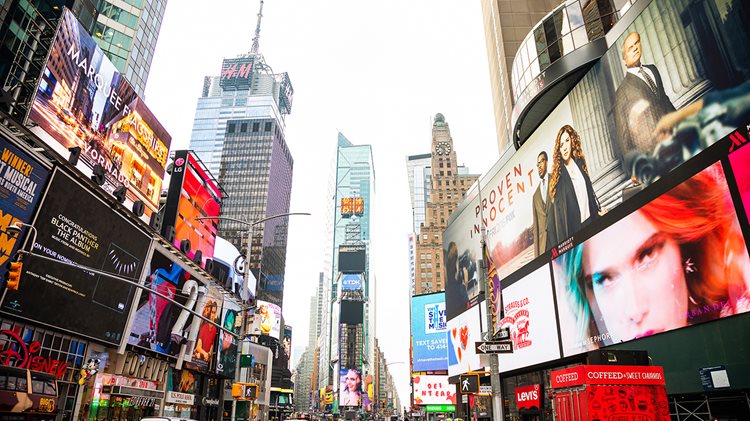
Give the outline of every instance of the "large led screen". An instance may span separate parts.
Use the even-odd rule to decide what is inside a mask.
[[[503,317],[499,322],[499,328],[507,328],[510,332],[510,339],[513,344],[513,354],[499,354],[500,371],[504,372],[556,359],[560,357],[557,327],[549,264],[545,264],[530,274],[504,288],[502,292],[502,301],[504,306]]]
[[[750,146],[745,146],[732,152],[729,156],[730,162],[741,197],[743,206],[746,213],[750,220]]]
[[[111,193],[120,186],[128,187],[125,204],[131,209],[133,202],[140,200],[145,204],[145,222],[157,210],[171,137],[135,92],[127,81],[70,11],[65,10],[28,117],[29,121],[39,126],[31,130],[65,158],[70,155],[69,148],[80,147],[80,158],[76,167],[89,177],[95,166],[100,165],[104,168],[105,190]]]
[[[341,246],[338,255],[338,268],[339,272],[362,273],[366,271],[366,252],[364,248],[358,249],[352,249],[348,246]]]
[[[174,245],[179,248],[181,243],[185,240],[190,240],[190,250],[186,256],[196,261],[195,254],[200,253],[200,264],[204,268],[206,260],[213,257],[217,233],[218,219],[208,219],[198,220],[199,217],[218,217],[220,212],[222,195],[214,179],[192,151],[179,150],[175,152],[174,164],[164,214],[164,231],[173,226],[175,230]]]
[[[286,325],[284,327],[284,334],[282,342],[283,351],[286,357],[287,363],[287,368],[291,370],[294,367],[291,367],[291,362],[292,354],[291,356],[292,348],[292,326]]]
[[[238,341],[236,337],[228,332],[221,330],[219,332],[219,342],[216,353],[217,357],[216,369],[216,373],[227,378],[234,378],[238,346]],[[221,317],[221,324],[223,328],[236,334],[240,333],[239,327],[241,326],[240,315],[240,309],[238,305],[228,300],[224,302]]]
[[[0,276],[3,280],[7,270],[7,262],[16,254],[28,229],[23,226],[21,234],[10,234],[6,228],[20,223],[29,224],[49,175],[49,171],[39,163],[0,135]]]
[[[413,403],[416,405],[423,405],[436,404],[440,405],[451,404],[456,404],[456,398],[455,387],[449,383],[448,376],[430,375],[414,375],[412,379],[413,387]]]
[[[246,283],[244,279],[243,266],[243,260],[240,256],[239,250],[230,242],[220,237],[216,237],[213,259],[214,261],[214,268],[212,275],[229,291],[242,300],[249,300],[255,298],[257,284],[252,271],[248,271],[248,282]]]
[[[675,187],[554,260],[553,265],[563,350],[565,356],[749,311],[750,261],[721,164],[716,163]]]
[[[190,361],[188,363],[188,367],[194,370],[206,372],[212,365],[217,350],[216,343],[218,331],[217,326],[199,318],[193,318],[193,329],[197,328],[197,335],[194,339],[194,344]],[[215,288],[208,288],[204,302],[201,311],[202,316],[217,324],[221,323],[222,306],[224,301],[221,291]]]
[[[475,352],[475,342],[481,341],[480,309],[476,305],[458,316],[448,321],[448,370],[451,377],[466,373],[470,371],[476,371],[481,368],[479,356]]]
[[[281,329],[281,321],[282,313],[280,307],[272,303],[260,300],[257,300],[257,308],[249,332],[254,335],[269,335],[278,340],[280,339]]]
[[[18,291],[7,290],[1,310],[15,316],[53,326],[117,346],[120,344],[136,287],[113,278],[88,272],[72,265],[77,264],[107,272],[129,279],[139,279],[151,239],[130,222],[112,211],[111,206],[99,199],[68,175],[58,170],[52,176],[49,188],[41,203],[34,222],[37,232],[34,253],[58,260],[60,263],[29,257],[25,263],[26,267]]]
[[[445,294],[441,292],[427,295],[413,296],[411,303],[412,354],[413,368],[414,372],[448,370],[448,340],[447,317],[445,307]]]
[[[175,356],[180,352],[181,344],[186,337],[191,325],[192,319],[190,313],[171,302],[155,294],[144,291],[141,295],[128,340],[129,344],[145,348],[162,354]],[[158,248],[154,250],[150,263],[146,283],[152,291],[160,293],[189,308],[194,308],[198,298],[199,284],[187,270]]]
[[[362,279],[364,275],[360,274],[345,273],[341,275],[341,280],[342,290],[346,291],[349,290],[361,290],[363,285]]]
[[[486,224],[490,253],[501,280],[535,257],[564,242],[605,213],[639,192],[644,187],[665,177],[671,170],[745,123],[750,74],[750,40],[740,10],[747,7],[739,0],[725,2],[720,6],[708,1],[694,3],[652,1],[619,36],[608,37],[609,49],[531,135],[508,161],[481,178],[481,212],[463,212],[460,217],[472,220],[452,223],[472,227],[476,237],[482,223]],[[663,33],[645,29],[665,26]],[[448,293],[449,315],[451,299]]]
[[[478,212],[479,203],[477,195],[467,200],[468,204],[463,208],[443,233],[443,247],[446,309],[448,319],[453,319],[476,303],[477,296],[479,292],[479,273],[476,265],[477,259],[481,258],[480,232],[478,224],[475,231],[474,221],[475,207]]]
[[[339,407],[359,407],[363,403],[362,382],[362,378],[361,371],[356,368],[341,368],[340,373],[339,398]]]

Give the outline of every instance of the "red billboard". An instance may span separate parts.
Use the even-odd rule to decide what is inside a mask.
[[[531,409],[535,408],[537,409],[541,408],[542,396],[543,395],[541,389],[540,384],[534,384],[525,386],[517,387],[514,390],[518,409]]]
[[[221,208],[222,194],[217,182],[193,151],[181,150],[175,152],[174,163],[167,201],[165,208],[162,233],[166,234],[173,226],[175,231],[174,245],[184,251],[188,257],[205,267],[206,260],[212,258],[216,239],[218,223],[218,219],[210,219],[198,220],[199,217],[218,217]],[[188,250],[184,244],[184,240],[189,240],[190,245]]]

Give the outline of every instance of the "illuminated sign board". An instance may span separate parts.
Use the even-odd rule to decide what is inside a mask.
[[[360,197],[355,197],[351,198],[342,198],[340,206],[341,208],[341,216],[350,216],[352,215],[361,216],[364,214],[364,198]]]
[[[243,57],[223,60],[220,81],[220,86],[224,89],[231,88],[239,90],[248,90],[252,84],[253,70],[255,58],[251,56],[252,57]]]

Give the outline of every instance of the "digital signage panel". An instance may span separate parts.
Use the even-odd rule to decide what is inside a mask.
[[[413,372],[444,370],[448,370],[448,341],[447,316],[445,306],[445,294],[441,292],[425,295],[413,296],[411,300],[412,317],[411,324]]]
[[[456,398],[455,387],[449,383],[448,376],[432,375],[413,375],[412,379],[413,387],[413,397],[415,405],[444,404],[456,404]]]
[[[356,368],[341,368],[340,373],[339,398],[339,407],[357,407],[361,406],[363,402],[362,383],[362,375],[360,370]]]
[[[553,269],[564,357],[594,349],[720,318],[748,311],[750,276],[746,269],[750,264],[748,253],[721,164],[715,163],[645,205],[554,260]]]
[[[236,362],[238,347],[238,341],[236,337],[223,330],[219,330],[219,342],[216,353],[217,357],[216,370],[217,374],[227,378],[234,378],[236,367]],[[241,324],[240,317],[240,307],[231,301],[227,300],[224,304],[221,315],[221,325],[226,329],[236,334],[240,333],[240,329]]]
[[[217,349],[216,342],[219,329],[215,325],[198,318],[193,318],[193,329],[197,328],[197,335],[194,339],[194,344],[190,361],[186,363],[188,367],[194,370],[205,372],[211,368]],[[202,315],[217,324],[221,323],[222,306],[224,302],[221,291],[215,288],[208,288],[205,300],[200,311]]]
[[[231,243],[221,237],[216,237],[213,259],[214,261],[214,270],[212,274],[229,291],[244,300],[249,300],[255,298],[257,284],[252,271],[248,272],[249,281],[246,283],[244,279],[243,266],[243,260],[238,249]]]
[[[28,229],[23,226],[21,234],[11,234],[6,228],[20,223],[29,224],[49,175],[49,171],[40,163],[36,161],[20,149],[11,144],[4,136],[0,135],[0,276],[3,280],[7,270],[7,262],[16,255],[16,251],[21,247],[24,236]]]
[[[742,201],[745,212],[750,220],[750,147],[746,145],[745,146],[735,150],[729,155],[729,158]]]
[[[255,335],[269,335],[278,340],[280,339],[281,329],[281,321],[282,313],[280,307],[272,303],[260,300],[257,300],[257,307],[249,333]]]
[[[690,16],[694,13],[686,3],[652,1],[618,37],[608,37],[609,47],[606,53],[523,143],[511,158],[480,179],[482,206],[472,205],[473,211],[459,215],[472,220],[452,223],[471,227],[476,243],[481,225],[485,223],[490,254],[501,280],[550,249],[566,241],[598,218],[652,183],[658,183],[675,168],[743,124],[750,79],[750,43],[744,23],[733,14],[711,13],[701,15],[702,23],[698,28],[692,19],[673,19],[663,22],[670,37],[661,37],[655,32],[642,29],[652,27],[657,16]],[[745,7],[736,0],[725,4],[726,10]],[[451,318],[451,296],[448,292],[447,302]]]
[[[175,152],[174,163],[164,214],[163,235],[173,226],[175,231],[174,244],[178,249],[184,240],[190,240],[190,249],[186,256],[195,261],[200,260],[200,266],[205,267],[205,261],[213,257],[218,225],[218,219],[208,219],[198,220],[199,217],[218,217],[221,209],[222,194],[215,179],[211,176],[207,169],[197,157],[193,151],[180,150]],[[196,253],[200,253],[200,258],[196,258]]]
[[[96,166],[102,167],[103,189],[111,193],[121,186],[126,187],[125,203],[130,210],[136,201],[144,202],[144,222],[157,210],[171,138],[168,133],[101,49],[69,10],[65,10],[37,91],[28,115],[28,121],[39,126],[31,130],[63,157],[71,155],[69,148],[80,148],[80,155],[76,167],[86,176],[92,175]]]
[[[361,290],[363,285],[362,278],[362,274],[354,274],[348,273],[346,274],[342,274],[341,279],[342,290]]]
[[[223,60],[220,81],[220,86],[225,89],[248,90],[252,84],[254,62],[255,60],[254,56],[249,56],[247,57],[241,57]]]
[[[504,372],[556,359],[560,357],[556,318],[549,264],[545,264],[530,274],[504,288],[502,294],[504,308],[503,317],[499,322],[499,328],[508,328],[513,346],[513,353],[505,354],[499,354],[500,370]]]
[[[338,269],[340,272],[359,273],[364,273],[366,270],[366,252],[364,248],[361,249],[351,250],[341,245],[338,256]]]
[[[49,188],[41,203],[33,224],[38,232],[33,252],[69,264],[62,264],[28,256],[18,292],[7,290],[1,310],[15,316],[53,326],[116,346],[120,344],[136,288],[120,281],[77,268],[73,263],[137,280],[141,275],[151,239],[126,219],[113,212],[110,205],[99,199],[68,175],[57,169],[52,175]]]
[[[448,370],[451,377],[466,373],[470,371],[478,371],[481,367],[479,356],[475,353],[475,342],[481,341],[480,310],[478,306],[474,306],[458,316],[448,321]]]

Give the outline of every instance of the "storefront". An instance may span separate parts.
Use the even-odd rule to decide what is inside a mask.
[[[220,419],[220,389],[223,379],[217,377],[186,369],[180,370],[173,369],[167,387],[166,401],[163,416],[168,416],[212,421]]]

